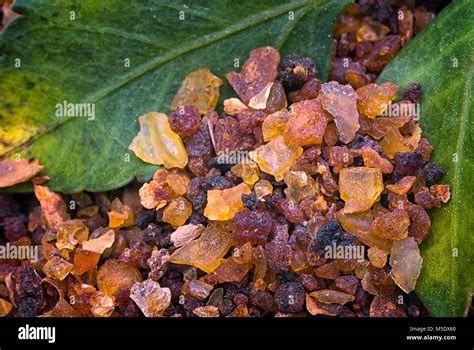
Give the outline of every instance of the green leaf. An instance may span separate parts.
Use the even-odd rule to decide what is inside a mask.
[[[327,78],[332,28],[336,17],[350,1],[333,0],[217,1],[208,0],[184,1],[150,0],[137,2],[126,0],[16,0],[14,10],[21,15],[5,30],[0,39],[0,153],[9,156],[19,153],[37,157],[51,179],[48,184],[53,190],[66,192],[110,190],[125,185],[137,176],[148,176],[157,168],[142,162],[132,154],[127,163],[128,146],[138,130],[137,117],[149,111],[167,112],[173,96],[186,74],[198,68],[207,67],[220,76],[235,69],[236,58],[242,64],[252,48],[269,45],[281,50],[281,54],[297,53],[315,58],[322,79]],[[56,104],[65,102],[77,103],[95,103],[95,119],[90,121],[83,117],[67,118],[54,116]],[[223,95],[228,96],[231,88],[224,86]],[[125,67],[125,59],[130,59],[130,68]],[[21,60],[21,68],[14,66]]]
[[[434,146],[434,161],[442,166],[448,172],[443,181],[451,185],[451,200],[444,208],[432,211],[433,225],[429,238],[421,245],[424,260],[422,272],[415,290],[433,316],[459,316],[466,315],[471,299],[471,293],[474,288],[474,221],[472,217],[472,195],[474,191],[474,137],[473,133],[474,119],[474,83],[473,79],[474,65],[474,2],[466,0],[454,2],[442,11],[430,25],[417,37],[388,65],[379,79],[381,81],[391,81],[401,86],[402,90],[412,83],[421,83],[423,91],[420,120],[424,134]]]

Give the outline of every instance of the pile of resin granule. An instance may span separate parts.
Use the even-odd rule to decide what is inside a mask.
[[[409,110],[420,102],[421,87],[412,84],[397,103],[398,87],[389,82],[378,84],[370,83],[357,88],[334,81],[320,83],[313,59],[291,55],[280,61],[280,54],[272,46],[254,49],[239,73],[230,73],[225,76],[236,93],[236,97],[225,99],[220,117],[215,111],[223,81],[205,68],[190,73],[183,82],[171,105],[172,115],[151,112],[139,117],[140,131],[129,147],[135,155],[149,163],[163,165],[149,182],[136,189],[129,186],[120,198],[113,195],[82,193],[64,197],[41,185],[34,185],[39,204],[30,214],[27,227],[15,216],[16,204],[9,196],[0,196],[5,237],[11,244],[39,246],[40,255],[37,261],[19,264],[14,261],[0,262],[0,316],[141,316],[256,317],[268,315],[283,316],[417,316],[421,311],[413,292],[422,264],[418,245],[429,235],[431,221],[426,210],[439,207],[450,199],[449,186],[436,184],[444,174],[443,169],[429,161],[433,148],[422,132],[415,115],[392,116],[396,111]],[[76,204],[72,212],[69,203]]]

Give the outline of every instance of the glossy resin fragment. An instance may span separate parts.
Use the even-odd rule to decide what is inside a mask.
[[[332,118],[330,114],[324,110],[320,98],[318,98],[311,100],[306,100],[296,103],[291,106],[291,116],[286,124],[283,136],[287,144],[292,147],[298,147],[302,146],[322,143],[326,127],[328,123]]]
[[[238,185],[228,189],[220,190],[210,190],[207,194],[207,205],[204,211],[204,214],[208,219],[213,220],[223,221],[232,219],[235,215],[237,213],[243,209],[242,194],[248,195],[251,191],[248,185],[244,183]]]
[[[167,168],[184,168],[189,160],[181,138],[171,128],[167,117],[164,113],[150,112],[139,117],[140,126],[140,130],[128,148],[133,151],[137,157],[148,163],[159,165],[163,165]]]
[[[389,107],[389,103],[396,98],[398,90],[398,86],[390,82],[386,82],[379,85],[372,83],[359,88],[356,91],[359,98],[357,104],[357,108],[359,113],[369,118],[374,118],[382,114]]]
[[[258,148],[255,153],[255,159],[259,167],[262,171],[272,175],[278,180],[282,179],[285,172],[295,163],[297,158],[303,153],[303,149],[300,147],[292,147],[287,144],[282,136],[279,136],[268,143]]]
[[[383,188],[382,172],[380,169],[363,167],[354,167],[352,168],[345,168],[340,171],[339,180],[339,190],[341,197],[345,202],[344,212],[347,213],[361,212],[370,209],[375,202],[379,201]]]
[[[290,117],[290,113],[285,110],[281,110],[267,116],[264,120],[262,125],[262,129],[263,137],[266,142],[270,141],[276,137],[283,134],[287,123]]]
[[[169,306],[171,302],[171,292],[169,288],[161,288],[158,282],[149,279],[142,282],[135,283],[131,288],[130,293],[130,297],[137,305],[146,317],[160,317]]]
[[[207,68],[202,68],[188,74],[182,83],[180,88],[174,98],[170,108],[172,111],[176,111],[180,106],[191,105],[198,107],[201,114],[204,115],[210,111],[214,110],[217,104],[220,94],[219,88],[223,83],[222,79],[216,76]]]
[[[220,260],[228,251],[232,243],[232,232],[226,229],[224,225],[215,223],[208,226],[199,238],[187,243],[173,253],[170,257],[169,262],[180,264],[192,265],[208,273],[213,271],[220,265]]]
[[[359,120],[359,115],[357,109],[357,95],[350,85],[342,85],[336,82],[330,82],[322,85],[321,88],[321,99],[323,108],[333,116],[341,142],[346,143],[346,144],[352,141],[360,127]]]
[[[390,265],[392,269],[390,273],[394,281],[404,292],[409,293],[414,290],[419,274],[420,274],[423,260],[420,254],[419,248],[413,237],[408,237],[402,240],[394,242],[391,253],[390,260]]]

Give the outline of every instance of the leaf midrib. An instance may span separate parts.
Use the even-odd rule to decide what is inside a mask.
[[[164,55],[148,61],[130,72],[121,77],[120,81],[110,84],[109,87],[101,90],[84,98],[83,103],[95,103],[109,95],[118,89],[139,78],[162,65],[167,63],[178,57],[199,49],[208,46],[240,32],[270,20],[287,12],[301,8],[308,5],[318,6],[332,2],[334,0],[302,0],[297,2],[285,5],[281,5],[262,12],[254,16],[245,18],[242,20],[225,29],[211,33],[201,38],[192,41],[183,45],[177,49],[171,50]],[[27,145],[74,119],[63,119],[33,135],[27,140],[11,149],[1,156],[3,158],[23,148]],[[212,36],[211,40],[208,36]]]

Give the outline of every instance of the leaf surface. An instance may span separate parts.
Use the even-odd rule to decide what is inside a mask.
[[[391,81],[400,86],[402,91],[412,83],[421,83],[423,91],[420,122],[423,129],[423,136],[428,138],[434,149],[433,161],[439,164],[447,171],[447,175],[443,180],[451,186],[451,201],[442,208],[432,211],[433,226],[428,239],[422,243],[423,268],[416,287],[417,293],[433,316],[465,316],[471,302],[471,293],[474,288],[474,220],[472,214],[472,195],[474,191],[474,79],[474,1],[455,1],[443,10],[430,25],[405,48],[386,68],[378,81]]]
[[[83,190],[102,191],[122,187],[135,177],[150,176],[156,168],[141,161],[126,149],[138,131],[137,117],[151,111],[168,113],[170,103],[182,80],[189,72],[206,66],[222,78],[228,71],[239,70],[252,48],[270,45],[280,50],[282,55],[296,53],[314,58],[322,79],[327,77],[333,24],[337,16],[350,1],[344,0],[211,1],[178,1],[152,0],[136,2],[125,0],[16,0],[14,10],[21,15],[0,36],[0,155],[11,157],[17,153],[37,157],[51,180],[47,183],[53,190],[69,193]],[[70,103],[90,103],[95,107],[95,117],[56,117],[57,104]],[[231,95],[230,87],[226,84],[222,89],[223,97]]]

